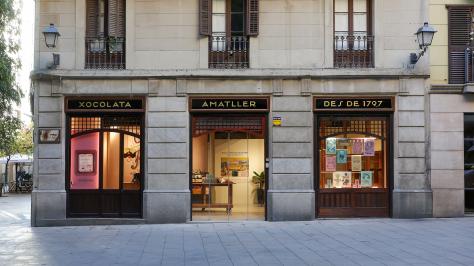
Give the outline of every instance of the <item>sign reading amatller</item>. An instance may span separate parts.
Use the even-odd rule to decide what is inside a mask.
[[[394,97],[363,97],[363,96],[355,98],[345,97],[319,97],[317,95],[314,99],[314,111],[394,111]]]
[[[269,111],[269,98],[258,97],[254,98],[215,98],[190,98],[190,111]]]
[[[74,98],[70,98],[66,98],[66,111],[70,112],[74,111],[99,112],[111,112],[124,111],[128,112],[133,111],[144,111],[144,105],[143,98]]]

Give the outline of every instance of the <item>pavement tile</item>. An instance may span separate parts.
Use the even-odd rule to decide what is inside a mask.
[[[28,193],[0,198],[2,211],[11,214],[0,216],[0,266],[23,265],[174,265],[288,265],[292,266],[307,265],[463,265],[474,265],[474,217],[442,219],[333,219],[302,222],[258,222],[202,223],[153,225],[129,225],[31,228],[29,219],[30,205]]]

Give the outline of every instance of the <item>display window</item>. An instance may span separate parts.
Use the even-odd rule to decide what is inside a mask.
[[[191,178],[192,200],[192,220],[265,220],[265,192],[266,182],[265,153],[266,115],[227,115],[196,115],[192,117],[192,171]]]
[[[143,122],[142,115],[121,114],[70,114],[68,118],[68,164],[69,172],[67,188],[68,192],[68,213],[72,216],[137,216],[141,215],[142,165],[142,156],[143,152],[142,141]]]
[[[365,116],[349,115],[322,115],[317,117],[317,147],[318,165],[317,169],[318,175],[318,213],[319,217],[346,216],[389,216],[389,173],[391,158],[389,144],[389,117],[372,115]]]

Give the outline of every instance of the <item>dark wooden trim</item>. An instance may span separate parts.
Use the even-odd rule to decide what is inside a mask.
[[[195,113],[199,112],[200,113],[258,113],[268,113],[271,108],[271,102],[269,96],[258,96],[244,95],[242,96],[191,96],[188,100],[189,112]],[[266,100],[267,108],[263,109],[192,109],[192,102],[194,99],[209,100],[256,100],[254,99],[262,100]]]
[[[393,213],[393,206],[392,194],[394,187],[394,174],[393,133],[394,128],[393,123],[393,113],[381,112],[362,112],[360,111],[352,113],[342,112],[322,113],[314,112],[314,116],[313,120],[314,126],[313,138],[314,142],[313,146],[314,152],[314,161],[313,170],[315,174],[314,176],[315,204],[315,213],[316,217],[337,217],[341,218],[350,217],[392,217]],[[383,190],[387,190],[387,205],[388,209],[374,208],[365,208],[366,215],[357,215],[353,208],[338,208],[339,213],[329,212],[323,208],[323,212],[321,213],[319,200],[320,200],[319,194],[321,190],[320,187],[320,165],[319,144],[320,140],[319,133],[319,117],[327,117],[330,116],[341,116],[358,117],[362,116],[373,117],[382,117],[386,118],[387,128],[387,136],[385,141],[387,142],[387,161],[388,167],[385,167],[386,175],[387,176],[386,181],[388,183],[384,189],[380,188],[373,191],[380,192]],[[341,192],[354,190],[354,188],[350,188],[346,189],[342,188],[334,191]],[[355,190],[362,192],[366,191],[371,192],[372,189],[360,188]],[[322,189],[328,191],[332,189]]]
[[[101,117],[110,114],[110,112],[78,112],[76,113],[66,113],[66,174],[65,178],[66,182],[65,186],[66,192],[66,211],[67,217],[90,218],[117,217],[143,217],[143,201],[144,181],[145,141],[144,143],[146,133],[144,129],[145,123],[145,115],[140,113],[140,117],[132,112],[116,112],[123,113],[124,116],[131,115],[138,118],[140,122],[140,136],[132,133],[119,130],[98,130],[93,132],[99,132],[99,163],[98,167],[99,175],[99,188],[96,190],[70,190],[71,168],[70,164],[71,156],[71,139],[74,138],[70,135],[71,117],[87,117],[88,115]],[[119,188],[120,189],[103,189],[103,132],[116,132],[120,134]],[[123,156],[124,134],[140,138],[140,190],[123,190]],[[93,206],[99,212],[87,213],[79,213],[71,211],[71,195],[85,195],[90,202],[92,196],[95,199],[97,204]],[[138,209],[131,212],[129,210],[125,212],[123,204],[129,195],[137,195],[134,202],[139,203]],[[111,196],[115,194],[117,195],[115,204],[118,206],[118,212],[105,212],[104,205],[106,201],[110,203],[110,197],[106,200],[106,196]],[[75,197],[75,203],[77,203],[77,197]],[[98,97],[92,97],[95,99]]]
[[[144,113],[146,110],[146,98],[143,96],[102,96],[68,96],[64,98],[64,108],[66,113],[133,113],[131,112],[140,113]],[[102,101],[107,100],[116,101],[137,100],[141,101],[142,109],[83,109],[72,109],[68,108],[68,102],[72,100],[86,100],[88,101],[93,100]]]

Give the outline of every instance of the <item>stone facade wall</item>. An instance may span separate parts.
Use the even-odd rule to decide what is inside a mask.
[[[438,217],[464,216],[464,112],[474,112],[474,107],[473,103],[474,97],[460,94],[433,94],[430,95],[430,103],[431,145],[430,149],[431,159],[431,183],[433,191],[433,216]]]
[[[144,222],[154,223],[190,221],[189,160],[190,131],[189,124],[188,97],[202,95],[267,95],[271,97],[271,109],[269,116],[282,116],[282,126],[273,128],[269,121],[269,146],[269,184],[267,208],[267,219],[271,221],[286,220],[310,220],[315,218],[314,163],[314,131],[312,105],[312,95],[397,95],[392,141],[394,158],[393,211],[393,217],[431,217],[432,202],[429,177],[426,172],[428,168],[425,153],[428,141],[424,116],[426,103],[424,93],[426,86],[426,79],[401,79],[397,78],[377,80],[367,79],[340,80],[336,79],[217,79],[180,78],[176,79],[120,80],[83,80],[67,79],[60,81],[36,81],[36,128],[62,128],[61,144],[35,145],[35,189],[33,193],[33,225],[70,224],[66,219],[65,162],[65,130],[64,97],[72,95],[139,95],[147,97],[145,157]]]
[[[333,0],[260,0],[260,34],[256,37],[250,39],[250,68],[333,68]],[[127,69],[192,69],[207,68],[208,60],[208,39],[198,34],[198,0],[126,0],[126,47]],[[85,48],[84,40],[85,34],[85,0],[37,0],[36,46],[35,53],[35,69],[45,69],[52,60],[51,52],[59,53],[61,57],[60,69],[80,69],[84,68]],[[402,1],[376,0],[373,9],[373,33],[375,37],[375,66],[382,68],[405,68],[409,60],[409,53],[417,50],[414,33],[426,18],[424,0],[406,0]],[[57,47],[53,49],[45,47],[41,30],[53,22],[61,34]],[[417,68],[423,69],[422,64],[418,63]]]

